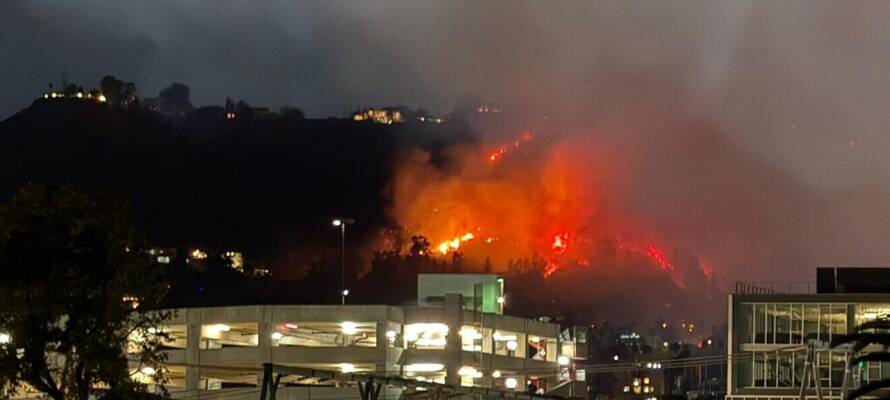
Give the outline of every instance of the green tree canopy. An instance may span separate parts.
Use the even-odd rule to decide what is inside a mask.
[[[146,380],[163,381],[161,344],[166,335],[157,328],[169,317],[169,313],[158,311],[168,288],[162,274],[141,250],[142,239],[130,224],[127,203],[107,195],[85,193],[71,186],[52,189],[39,185],[28,185],[20,190],[8,204],[0,206],[0,391],[36,390],[54,399],[87,399],[91,396],[110,398],[137,398],[147,394]]]

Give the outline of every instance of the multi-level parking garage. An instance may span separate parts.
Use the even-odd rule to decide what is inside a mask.
[[[443,296],[429,296],[415,306],[361,305],[255,305],[177,309],[173,318],[161,329],[171,337],[165,344],[168,359],[165,366],[169,380],[166,386],[174,397],[185,398],[220,392],[246,393],[245,398],[253,398],[262,379],[262,365],[266,363],[317,370],[407,377],[418,381],[498,388],[506,390],[547,392],[569,379],[567,361],[577,356],[575,335],[562,333],[558,324],[502,315],[496,312],[475,311],[471,305],[485,302],[470,301],[461,293],[450,293]],[[297,377],[286,378],[280,383],[289,398],[358,397],[354,387],[338,394],[338,387],[306,386],[310,382]]]

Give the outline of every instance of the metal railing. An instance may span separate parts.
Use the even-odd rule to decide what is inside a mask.
[[[799,281],[754,281],[752,282],[738,281],[735,284],[734,294],[816,294],[816,284],[813,282]]]

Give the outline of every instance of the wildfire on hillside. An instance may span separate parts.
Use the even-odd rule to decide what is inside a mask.
[[[458,251],[468,260],[480,261],[489,258],[496,270],[503,270],[510,260],[538,257],[544,260],[542,275],[549,278],[565,268],[632,268],[625,265],[599,265],[595,260],[604,240],[614,244],[622,259],[639,260],[635,265],[648,265],[651,270],[667,274],[677,288],[686,289],[685,280],[666,249],[673,245],[670,239],[657,235],[637,217],[610,202],[610,183],[617,165],[603,159],[591,159],[589,150],[580,155],[571,143],[538,143],[540,135],[522,131],[516,139],[506,144],[487,146],[488,152],[468,147],[451,149],[446,155],[459,166],[458,173],[434,167],[427,153],[416,151],[400,166],[393,189],[394,199],[393,216],[409,232],[427,237],[434,246],[434,252],[441,256]],[[696,269],[709,278],[713,273],[712,265],[701,263]]]

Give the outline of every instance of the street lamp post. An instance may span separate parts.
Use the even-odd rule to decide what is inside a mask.
[[[345,299],[349,292],[345,285],[345,274],[346,252],[345,241],[346,225],[355,223],[355,220],[350,218],[345,218],[341,219],[334,219],[332,223],[334,227],[340,227],[341,233],[341,305],[345,305]]]

